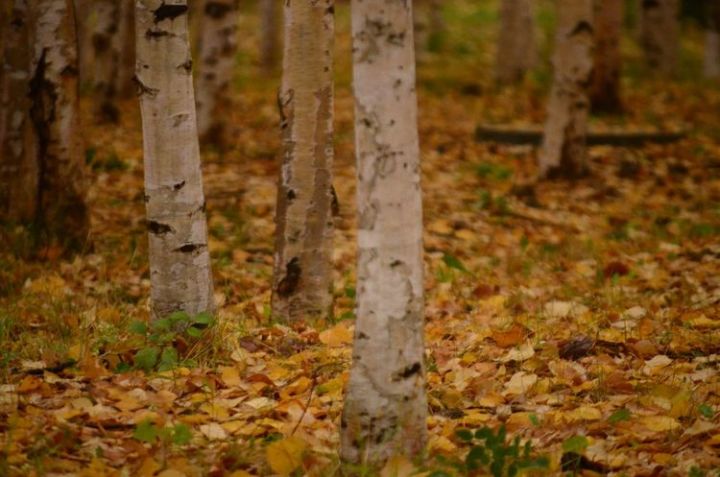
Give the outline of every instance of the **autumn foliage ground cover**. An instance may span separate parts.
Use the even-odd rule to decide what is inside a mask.
[[[720,279],[718,273],[720,258],[720,91],[689,73],[674,82],[643,74],[635,44],[626,39],[625,115],[592,119],[594,129],[688,129],[687,138],[677,143],[631,149],[592,147],[592,175],[577,182],[534,183],[534,149],[473,141],[477,123],[538,124],[543,120],[549,70],[547,63],[521,86],[498,89],[491,82],[495,20],[491,6],[468,1],[446,8],[448,32],[419,54],[420,134],[423,152],[426,262],[426,335],[431,437],[425,465],[396,461],[382,475],[409,475],[414,469],[439,470],[436,457],[461,458],[468,449],[456,430],[501,426],[549,458],[549,474],[575,470],[618,475],[704,475],[720,468]],[[270,321],[269,300],[279,139],[274,80],[263,78],[257,69],[254,11],[245,12],[233,105],[227,107],[228,146],[206,149],[203,157],[218,317],[177,317],[190,331],[176,333],[171,323],[147,325],[149,288],[142,188],[141,135],[136,102],[122,104],[122,124],[113,128],[88,122],[84,132],[93,173],[93,247],[74,259],[64,259],[48,248],[42,261],[23,260],[25,236],[20,230],[4,230],[0,270],[0,466],[1,475],[200,475],[335,474],[341,470],[336,454],[343,387],[349,365],[353,318],[355,224],[348,11],[343,3],[338,10],[335,188],[340,202],[336,239],[336,322],[287,328]],[[700,33],[690,28],[683,46],[685,71],[698,71]],[[548,7],[539,12],[546,30],[552,22]],[[583,456],[569,466],[567,455]]]

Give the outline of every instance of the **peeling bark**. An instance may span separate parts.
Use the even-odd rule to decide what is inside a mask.
[[[260,7],[261,25],[261,43],[260,48],[261,64],[263,69],[266,73],[273,71],[276,67],[278,62],[279,42],[278,10],[279,0],[259,0]]]
[[[334,0],[320,0],[316,2],[289,2],[285,7],[285,48],[282,85],[279,99],[283,121],[282,126],[284,157],[279,181],[276,217],[276,238],[272,304],[273,316],[284,321],[307,320],[313,322],[331,317],[333,304],[332,285],[333,194],[332,188],[333,136],[333,62]]]
[[[600,112],[618,112],[622,110],[622,106],[620,98],[620,74],[621,66],[620,45],[624,0],[595,0],[595,42],[594,65],[590,90],[590,97],[593,110]]]
[[[196,121],[187,20],[187,0],[136,0],[136,73],[142,116],[145,171],[145,194],[148,225],[152,308],[154,317],[159,318],[176,311],[184,311],[191,315],[214,310],[212,281],[207,240],[207,228]]]
[[[29,115],[33,132],[26,136],[26,153],[35,155],[37,166],[37,205],[35,222],[41,234],[40,242],[59,242],[70,250],[77,250],[88,242],[89,220],[86,199],[88,184],[78,122],[78,88],[77,41],[72,2],[68,0],[29,0],[29,18],[34,19],[31,32],[33,48],[29,76],[29,96],[31,100]],[[36,165],[30,164],[32,170]]]
[[[502,0],[500,10],[500,22],[495,76],[497,82],[501,84],[510,83],[515,83],[522,80],[527,72],[536,64],[537,56],[535,37],[534,6],[533,0]]]
[[[679,44],[679,11],[680,5],[679,0],[641,0],[641,43],[644,49],[646,61],[649,67],[664,74],[673,74],[677,68]]]
[[[720,77],[720,0],[709,0],[707,6],[707,23],[705,35],[704,62],[703,73],[706,78],[716,78]]]
[[[352,15],[356,145],[358,180],[358,230],[357,315],[352,365],[341,424],[341,458],[352,463],[379,464],[395,454],[417,455],[423,450],[426,440],[426,403],[424,369],[423,313],[422,212],[412,16],[411,2],[402,0],[352,0]]]
[[[33,136],[32,126],[28,114],[31,103],[29,95],[29,73],[31,49],[27,0],[14,0],[2,14],[2,66],[0,70],[0,148],[0,218],[0,222],[21,223],[29,223],[34,219],[37,212],[38,186],[38,159],[34,142],[30,140]]]
[[[237,48],[237,36],[239,4],[239,0],[205,0],[201,28],[202,39],[200,45],[200,58],[199,75],[197,79],[197,112],[198,132],[202,140],[219,140],[222,136],[222,126],[226,119],[217,116],[217,107],[227,100],[227,92],[232,78]]]
[[[538,156],[540,176],[552,177],[559,176],[570,178],[581,176],[587,172],[586,152],[587,119],[589,107],[588,91],[593,65],[593,9],[592,0],[558,0],[558,22],[554,55],[553,59],[554,73],[553,85],[549,101],[548,116],[545,124],[543,142]]]

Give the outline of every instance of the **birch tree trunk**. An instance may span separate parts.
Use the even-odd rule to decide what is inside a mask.
[[[278,14],[277,8],[278,0],[260,0],[261,32],[261,43],[260,47],[261,65],[264,71],[268,73],[274,70],[278,62],[279,41]]]
[[[78,122],[78,79],[77,40],[72,0],[29,0],[29,18],[33,20],[31,28],[33,50],[31,56],[29,94],[31,101],[29,116],[32,126],[32,134],[26,135],[26,153],[35,154],[38,169],[37,182],[37,211],[35,221],[41,232],[40,242],[59,242],[67,248],[75,250],[85,245],[88,239],[89,221],[86,199],[88,184]],[[32,164],[28,166],[32,171],[36,165]]]
[[[709,0],[707,7],[707,23],[705,35],[704,60],[704,67],[703,69],[705,78],[715,78],[720,77],[720,0]]]
[[[200,60],[199,75],[197,79],[197,98],[196,102],[197,112],[198,132],[202,140],[220,140],[222,136],[223,118],[217,116],[217,106],[227,100],[227,92],[232,78],[237,48],[237,33],[239,17],[239,0],[206,0],[200,30],[202,37],[200,44]]]
[[[136,0],[136,76],[140,92],[145,173],[145,196],[148,225],[152,308],[154,317],[163,317],[173,312],[184,311],[191,315],[214,311],[213,292],[207,236],[207,227],[198,142],[192,76],[192,63],[188,38],[187,0]]]
[[[78,44],[79,82],[83,88],[94,84],[94,69],[93,62],[94,56],[92,40],[93,29],[96,22],[96,18],[93,7],[93,0],[74,0],[74,6]]]
[[[279,99],[281,108],[284,156],[278,190],[276,218],[276,243],[272,301],[273,316],[285,321],[305,320],[317,321],[331,316],[333,303],[332,288],[332,248],[333,228],[332,205],[333,200],[332,179],[333,145],[333,64],[334,0],[320,0],[316,2],[289,2],[285,4],[285,47],[282,85]]]
[[[19,223],[30,223],[35,217],[37,210],[39,168],[37,155],[34,141],[29,141],[33,134],[28,114],[31,103],[29,95],[29,72],[31,51],[31,43],[29,27],[28,0],[14,0],[2,9],[2,65],[0,75],[0,222]]]
[[[644,49],[646,61],[649,67],[664,74],[671,74],[675,72],[677,66],[679,43],[679,0],[641,0],[641,43]]]
[[[561,176],[571,178],[580,176],[586,173],[586,139],[589,104],[587,89],[590,81],[593,64],[593,22],[593,0],[558,0],[558,21],[554,56],[553,57],[554,75],[542,145],[539,154],[539,171],[541,176],[550,177]]]
[[[418,455],[427,441],[423,329],[423,307],[422,212],[412,16],[412,4],[403,0],[352,0],[352,17],[355,109],[355,128],[358,180],[358,238],[357,313],[352,364],[341,424],[341,456],[344,461],[378,464],[395,454]]]
[[[510,83],[515,83],[522,80],[526,73],[535,65],[537,54],[535,40],[534,7],[533,0],[501,0],[500,15],[500,28],[498,41],[495,76],[497,82],[501,84]]]
[[[594,64],[590,93],[591,103],[594,110],[604,112],[619,112],[622,108],[620,97],[620,72],[621,68],[620,41],[622,29],[624,0],[595,0],[595,41]]]

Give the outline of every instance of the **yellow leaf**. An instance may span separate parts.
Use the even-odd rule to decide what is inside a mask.
[[[650,430],[656,432],[662,432],[671,431],[680,428],[680,423],[672,417],[664,416],[647,416],[639,419],[642,424]]]
[[[178,470],[172,469],[166,469],[157,475],[157,477],[186,477],[185,473]]]
[[[241,384],[241,380],[238,369],[232,366],[226,366],[220,368],[220,375],[222,382],[228,387],[236,387]]]
[[[534,385],[537,381],[538,377],[534,374],[529,374],[521,371],[516,373],[511,377],[510,381],[506,383],[505,388],[504,395],[516,396],[528,392]]]
[[[268,464],[274,472],[284,476],[289,475],[302,465],[302,457],[306,449],[307,445],[303,440],[298,437],[294,436],[272,443],[266,448],[266,457]]]
[[[398,455],[400,456],[394,456],[388,460],[386,464],[380,472],[380,477],[408,477],[414,474],[415,468],[413,464],[404,456]]]
[[[238,470],[233,472],[227,477],[252,477],[252,474],[249,473],[243,470]]]
[[[702,315],[689,321],[690,325],[695,328],[710,329],[715,329],[720,328],[720,320],[714,320],[707,318],[703,313]]]
[[[602,419],[602,414],[600,410],[596,408],[589,406],[581,406],[577,408],[564,414],[564,418],[569,422],[586,421],[593,421]]]
[[[137,474],[138,477],[152,477],[161,467],[161,465],[151,457],[147,457],[143,462],[140,468],[138,469]]]
[[[332,328],[326,330],[320,333],[319,338],[320,342],[329,346],[342,346],[352,342],[352,334],[348,328],[344,323],[341,323]]]

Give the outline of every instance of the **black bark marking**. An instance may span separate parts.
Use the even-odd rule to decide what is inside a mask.
[[[340,215],[340,206],[338,197],[335,188],[331,184],[331,195],[332,193],[331,208],[332,216],[335,217],[339,217]]]
[[[369,339],[369,336],[363,332],[359,332],[357,338],[360,339]]]
[[[294,200],[297,196],[296,192],[292,189],[289,189],[287,193],[287,197],[288,201],[290,201]]]
[[[420,363],[416,362],[406,367],[400,372],[398,374],[395,380],[406,379],[411,377],[416,374],[419,374],[422,368]]]
[[[192,64],[192,59],[189,59],[182,64],[178,67],[184,69],[189,75],[192,71],[192,67],[193,63]]]
[[[589,22],[585,21],[580,21],[575,27],[572,31],[569,36],[574,36],[583,33],[593,34],[593,28],[591,24]]]
[[[152,234],[157,235],[162,235],[173,232],[173,228],[171,226],[155,221],[148,221],[148,229]]]
[[[178,191],[184,187],[186,183],[184,180],[180,182],[173,185],[173,190]]]
[[[191,243],[183,245],[177,249],[175,250],[183,253],[192,253],[200,249],[205,245],[201,244],[196,244]]]
[[[147,86],[134,74],[133,81],[136,86],[136,91],[138,96],[145,94],[149,95],[150,97],[154,97],[159,93],[159,89],[152,88]]]
[[[158,39],[170,35],[169,31],[154,29],[148,29],[145,34],[146,38],[151,39]]]
[[[277,293],[282,297],[287,297],[295,292],[299,284],[302,272],[299,262],[299,257],[294,257],[286,264],[286,272],[284,277],[277,286]]]
[[[231,4],[215,1],[207,1],[205,8],[205,14],[209,16],[214,19],[220,19],[224,17],[232,8]]]
[[[390,267],[393,268],[400,266],[403,262],[400,260],[393,260],[395,261],[391,262]]]
[[[154,16],[154,22],[157,23],[166,19],[172,20],[179,16],[185,14],[188,10],[188,5],[168,5],[163,3],[160,7],[153,12]]]

